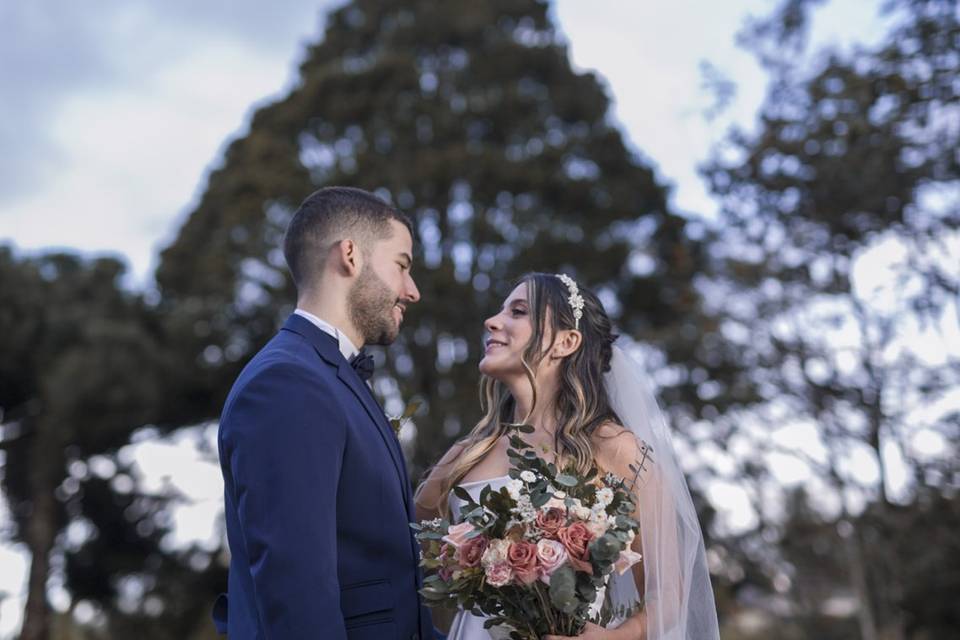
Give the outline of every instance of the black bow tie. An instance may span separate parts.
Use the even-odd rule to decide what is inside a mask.
[[[361,349],[356,355],[351,358],[350,363],[351,366],[362,380],[366,381],[371,378],[374,370],[374,358],[365,349]]]

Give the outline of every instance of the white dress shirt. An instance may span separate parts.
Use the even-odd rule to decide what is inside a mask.
[[[340,352],[348,362],[360,351],[345,334],[334,326],[314,315],[304,310],[297,308],[294,313],[306,319],[326,333],[334,337],[338,342]]]

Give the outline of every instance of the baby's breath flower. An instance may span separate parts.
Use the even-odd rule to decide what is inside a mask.
[[[521,495],[517,501],[517,507],[516,511],[519,514],[521,523],[531,523],[535,521],[536,517],[536,510],[533,506],[529,496],[527,495]]]

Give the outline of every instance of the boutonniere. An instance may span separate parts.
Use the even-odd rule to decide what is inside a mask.
[[[405,423],[415,414],[422,404],[422,401],[418,400],[413,400],[408,403],[402,415],[395,417],[388,417],[388,420],[396,436],[399,438],[400,431]]]

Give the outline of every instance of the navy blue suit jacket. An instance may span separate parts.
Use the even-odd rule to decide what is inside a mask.
[[[407,523],[413,520],[413,501],[401,448],[378,402],[340,352],[336,340],[299,315],[291,315],[280,332],[252,359],[235,382],[223,410],[219,433],[219,457],[225,484],[225,514],[231,557],[227,597],[222,595],[213,609],[216,626],[232,640],[364,640],[432,638],[432,623],[419,598],[418,546]]]

